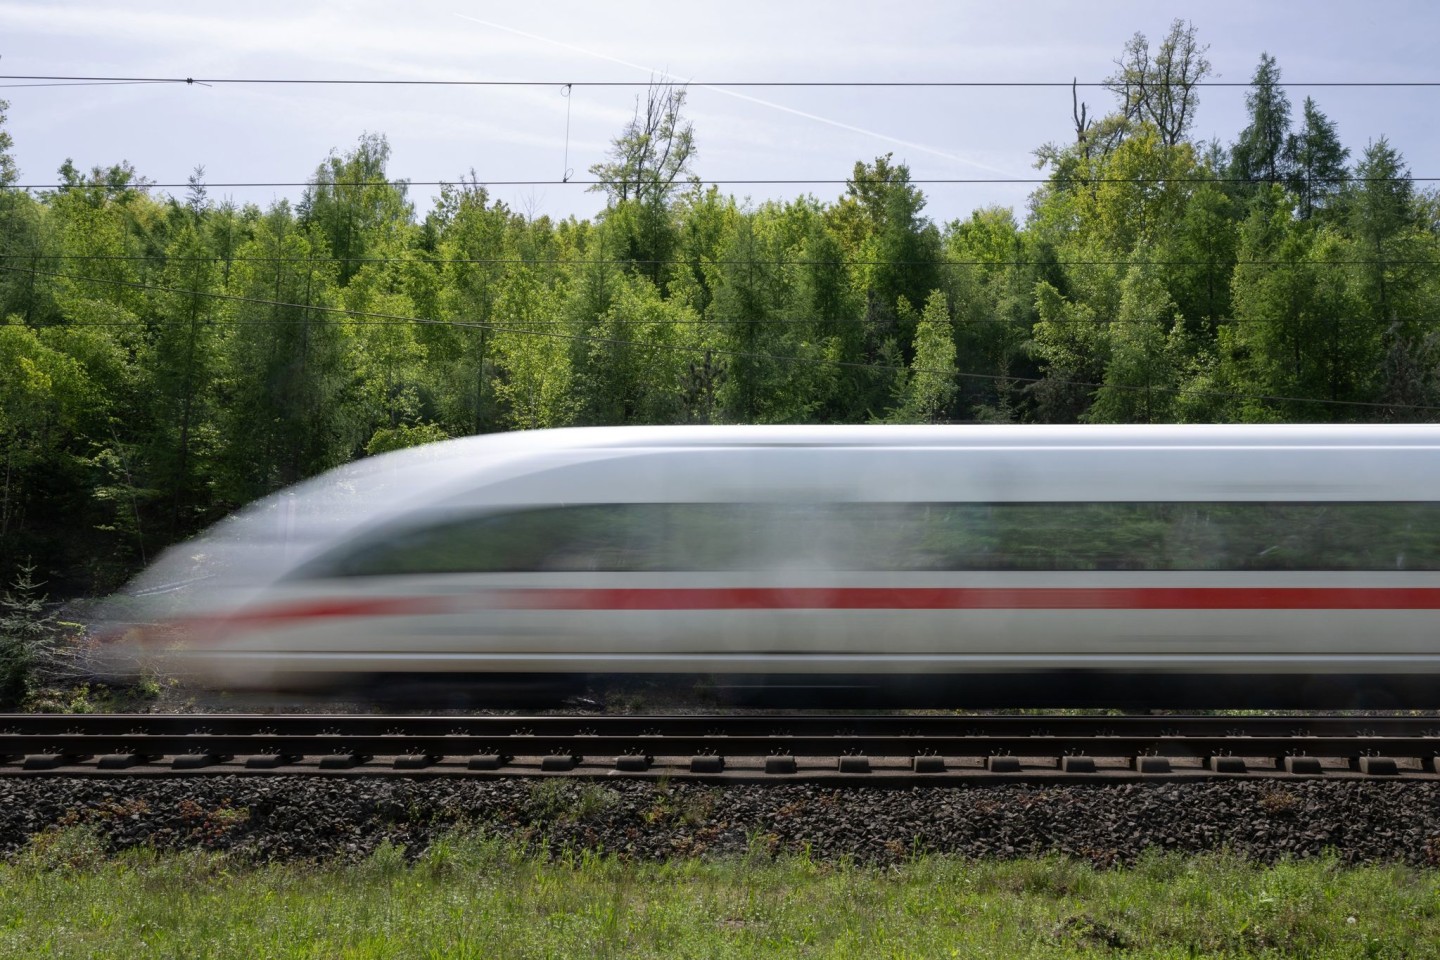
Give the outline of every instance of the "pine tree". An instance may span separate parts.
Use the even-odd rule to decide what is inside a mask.
[[[1308,219],[1319,210],[1324,210],[1329,200],[1336,196],[1345,183],[1349,150],[1341,145],[1334,125],[1316,106],[1312,98],[1306,97],[1303,107],[1304,126],[1301,131],[1288,139],[1286,150],[1291,162],[1289,187],[1300,199],[1299,214],[1302,219]]]
[[[1416,224],[1413,182],[1401,154],[1383,137],[1369,145],[1356,167],[1354,183],[1346,199],[1349,228],[1365,262],[1366,301],[1374,305],[1375,316],[1389,320],[1394,315],[1398,292],[1390,261],[1396,258],[1399,247]]]
[[[1290,165],[1286,150],[1290,127],[1290,103],[1280,84],[1281,73],[1274,57],[1265,52],[1252,79],[1252,88],[1245,98],[1251,122],[1241,133],[1231,152],[1231,175],[1246,182],[1282,183],[1289,179]]]

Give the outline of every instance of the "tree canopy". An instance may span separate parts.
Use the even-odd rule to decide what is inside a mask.
[[[553,426],[652,423],[1415,421],[1440,419],[1440,337],[1431,321],[1440,299],[1440,196],[1413,180],[1401,151],[1383,136],[1352,155],[1319,104],[1307,97],[1294,124],[1277,61],[1262,54],[1247,98],[1248,118],[1229,149],[1192,140],[1200,87],[1211,68],[1193,25],[1176,20],[1156,48],[1138,33],[1123,47],[1108,85],[1115,109],[1095,120],[1074,96],[1075,138],[1037,151],[1047,175],[1022,212],[992,207],[939,222],[907,163],[891,154],[856,160],[840,194],[752,204],[703,185],[683,87],[655,83],[593,171],[607,206],[594,220],[532,218],[501,203],[471,174],[443,187],[430,210],[418,214],[405,184],[392,178],[388,139],[373,131],[318,161],[297,204],[239,205],[207,195],[199,168],[184,196],[168,197],[125,161],[83,169],[67,160],[52,191],[20,191],[0,103],[0,578],[32,559],[55,594],[111,588],[157,551],[249,500],[349,460],[448,436]]]

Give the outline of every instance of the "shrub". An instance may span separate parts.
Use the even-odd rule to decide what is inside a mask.
[[[0,705],[17,706],[30,689],[40,668],[54,657],[58,627],[53,616],[45,611],[46,597],[39,592],[42,584],[34,581],[34,564],[22,565],[10,588],[0,595]]]

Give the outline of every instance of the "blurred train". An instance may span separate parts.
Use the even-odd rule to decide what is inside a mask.
[[[726,698],[780,706],[1440,708],[1440,426],[1303,426],[767,426],[568,429],[464,438],[362,460],[267,498],[166,554],[114,604],[128,643],[163,657],[163,667],[227,689],[362,689],[391,702],[461,685],[479,705],[530,705],[614,677],[650,677],[681,689],[698,680]]]

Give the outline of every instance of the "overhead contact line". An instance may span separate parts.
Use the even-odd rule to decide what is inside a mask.
[[[74,184],[52,183],[0,184],[0,188],[25,191],[121,190],[206,188],[211,189],[330,187],[364,188],[374,186],[459,186],[461,181],[394,179],[341,181],[265,181],[165,182],[134,182],[115,187],[103,183],[83,182]],[[1028,185],[1085,186],[1111,184],[1142,186],[1165,183],[1262,185],[1271,181],[1259,178],[1205,177],[1079,177],[1060,183],[1049,177],[998,177],[910,178],[899,185]],[[822,185],[847,186],[853,183],[872,185],[897,185],[891,181],[828,177],[810,178],[704,178],[701,185],[754,186],[779,185]],[[639,185],[649,181],[582,179],[572,178],[550,179],[494,179],[477,181],[480,187],[563,186]],[[1406,182],[1440,182],[1440,177],[1393,176],[1387,177],[1361,177],[1345,175],[1325,178],[1326,183],[1360,184]]]
[[[52,75],[0,75],[0,81],[58,83],[62,84],[127,83],[197,85],[397,86],[402,87],[553,87],[557,86],[642,89],[651,86],[652,80],[500,79],[449,79],[257,77],[125,76]],[[728,80],[688,79],[682,85],[700,87],[787,88],[931,89],[1048,88],[1060,89],[1087,88],[1109,89],[1117,86],[1116,81],[1030,80]],[[1347,80],[1276,81],[1275,86],[1294,88],[1440,88],[1440,80],[1351,81]],[[1222,81],[1215,80],[1155,85],[1194,88],[1251,88],[1253,81]]]

